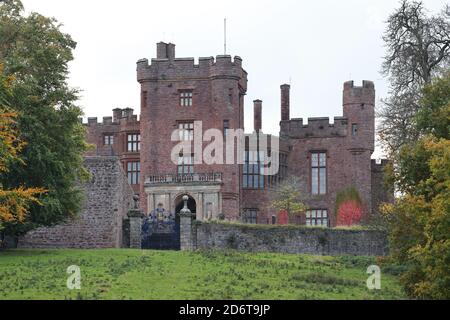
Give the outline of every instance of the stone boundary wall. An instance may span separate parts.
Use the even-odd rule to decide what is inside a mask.
[[[297,254],[332,255],[384,256],[388,254],[388,243],[386,234],[382,231],[372,230],[356,230],[311,228],[298,226],[249,226],[236,224],[214,223],[203,223],[196,221],[196,249],[234,249],[251,252],[273,252]]]
[[[98,157],[86,157],[84,164],[91,174],[91,178],[89,182],[83,185],[85,192],[85,201],[83,209],[78,218],[70,222],[52,227],[42,227],[34,230],[19,238],[18,248],[116,248],[122,246],[122,224],[133,201],[133,191],[130,186],[118,158],[114,157],[96,156]]]

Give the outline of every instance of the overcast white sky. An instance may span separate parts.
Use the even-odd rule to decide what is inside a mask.
[[[264,0],[192,1],[182,0],[159,1],[129,0],[125,1],[111,0],[82,1],[76,0],[23,0],[26,10],[54,17],[63,24],[63,31],[69,33],[78,44],[75,53],[75,59],[71,64],[70,84],[83,90],[80,104],[83,108],[86,116],[111,116],[113,108],[122,107],[139,108],[139,86],[136,80],[136,61],[141,58],[151,58],[156,56],[156,43],[161,40],[176,43],[176,57],[199,57],[223,54],[223,19],[227,17],[227,54],[242,56],[244,67],[249,74],[248,92],[245,102],[245,131],[252,131],[253,99],[263,99],[263,132],[278,134],[280,115],[280,83],[291,83],[291,118],[325,116],[332,117],[342,115],[342,86],[344,81],[355,80],[358,86],[364,78],[375,82],[378,100],[387,94],[387,84],[379,73],[384,50],[381,38],[386,18],[399,5],[397,0],[318,0],[312,1],[282,0],[272,1]],[[425,5],[432,14],[440,11],[448,0],[424,0]],[[381,153],[377,150],[375,157]]]

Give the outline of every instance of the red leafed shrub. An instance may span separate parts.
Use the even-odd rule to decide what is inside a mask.
[[[363,217],[363,207],[361,199],[357,190],[353,187],[348,187],[338,193],[336,200],[336,207],[335,212],[337,221],[336,222],[337,226],[347,226],[356,225],[360,224]]]
[[[337,226],[348,226],[360,224],[362,216],[362,210],[361,206],[357,201],[353,200],[349,200],[342,203],[339,207],[337,214]]]
[[[286,210],[280,210],[278,214],[278,224],[283,225],[287,225],[289,223],[289,219],[288,214]]]

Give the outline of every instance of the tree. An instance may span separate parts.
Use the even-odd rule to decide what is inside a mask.
[[[279,211],[285,211],[291,221],[294,219],[297,214],[301,213],[306,211],[306,205],[302,202],[301,185],[297,178],[291,177],[281,182],[277,185],[273,191],[270,206],[271,207]]]
[[[10,91],[10,84],[13,79],[10,77],[7,78],[3,76],[3,68],[0,63],[0,174],[2,175],[8,172],[8,168],[12,163],[21,161],[19,156],[24,146],[24,142],[19,139],[19,134],[17,129],[15,120],[18,115],[14,112],[10,111],[8,107],[8,98]],[[42,188],[26,188],[22,186],[9,190],[3,188],[2,184],[0,184],[0,235],[4,227],[5,223],[24,223],[29,207],[33,203],[40,205],[38,197],[47,191]]]
[[[422,133],[430,134],[438,138],[450,139],[450,101],[449,97],[450,87],[450,70],[441,77],[436,79],[432,85],[426,86],[423,90],[423,95],[421,103],[421,107],[416,117],[417,130]]]
[[[446,6],[441,13],[435,16],[427,16],[422,2],[402,0],[401,5],[387,20],[387,27],[383,37],[387,50],[382,67],[382,72],[390,81],[390,96],[383,101],[383,107],[379,113],[381,120],[379,135],[385,149],[390,153],[395,153],[404,144],[416,140],[419,134],[414,123],[415,116],[420,108],[419,102],[421,90],[425,84],[429,84],[434,77],[441,75],[443,70],[447,70],[450,65],[450,6]]]
[[[420,102],[421,110],[415,117],[416,129],[420,136],[418,140],[404,145],[399,152],[397,166],[391,168],[389,172],[389,178],[396,183],[401,195],[394,204],[383,206],[382,213],[387,221],[390,243],[390,251],[393,259],[407,266],[408,270],[402,275],[401,279],[408,294],[415,298],[432,299],[450,299],[450,271],[448,267],[450,258],[450,142],[448,138],[450,126],[449,108],[450,102],[450,91],[448,87],[450,80],[450,72],[441,78],[433,80],[431,84],[424,88]],[[440,118],[433,121],[437,115],[447,115]]]
[[[73,59],[72,52],[76,45],[69,35],[62,33],[55,19],[46,17],[34,12],[25,17],[22,4],[19,0],[8,0],[0,3],[0,58],[4,65],[5,76],[15,78],[11,91],[11,106],[17,114],[17,127],[21,134],[20,139],[26,143],[22,151],[23,162],[15,162],[10,166],[9,171],[1,176],[1,184],[10,189],[25,186],[41,186],[49,191],[39,198],[43,206],[31,204],[29,217],[24,224],[9,223],[5,225],[6,232],[15,234],[23,232],[40,225],[53,225],[76,215],[81,207],[83,193],[77,182],[88,175],[83,166],[83,154],[88,149],[85,140],[85,130],[79,119],[83,112],[75,103],[78,97],[78,91],[69,87],[67,83],[68,71],[68,62]]]

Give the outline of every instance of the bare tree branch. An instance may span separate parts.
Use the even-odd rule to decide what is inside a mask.
[[[383,108],[379,114],[382,119],[379,134],[383,145],[388,152],[395,152],[400,146],[416,137],[413,121],[414,116],[418,109],[418,102],[420,98],[420,89],[450,66],[450,6],[446,5],[439,15],[428,17],[422,1],[402,0],[399,8],[386,20],[387,26],[383,38],[386,49],[386,54],[382,66],[381,73],[390,80],[390,96],[383,101]]]

